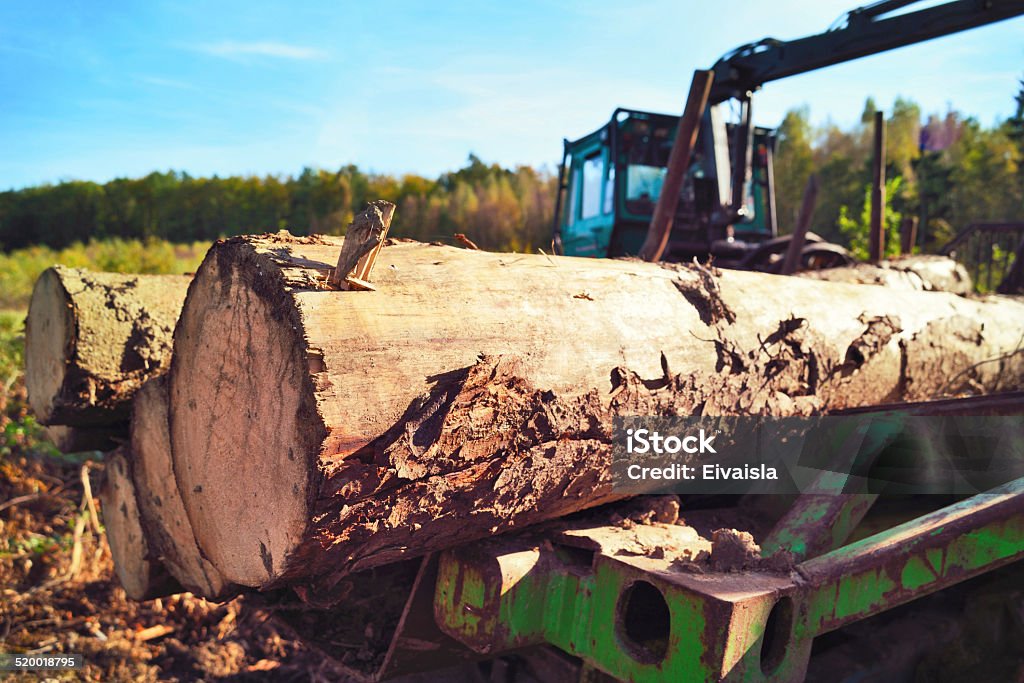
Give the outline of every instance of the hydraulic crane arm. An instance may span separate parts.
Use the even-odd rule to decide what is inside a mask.
[[[1003,20],[1024,14],[1024,0],[953,0],[914,11],[894,14],[897,10],[916,4],[922,0],[882,0],[873,4],[851,10],[824,33],[789,41],[767,38],[740,47],[719,59],[712,68],[714,79],[703,127],[722,161],[714,161],[721,205],[712,217],[712,224],[722,226],[746,219],[744,196],[751,177],[752,133],[752,93],[765,83]],[[725,127],[720,113],[716,113],[722,103],[731,99],[737,99],[741,105],[738,125],[734,128],[731,151],[726,143]]]
[[[746,99],[746,95],[768,82],[981,26],[1024,14],[1024,0],[957,0],[915,11],[889,16],[892,12],[916,3],[920,0],[884,0],[847,12],[842,24],[823,33],[790,41],[782,41],[770,38],[743,46],[724,56],[714,66],[714,86],[710,99],[711,104],[731,98]]]

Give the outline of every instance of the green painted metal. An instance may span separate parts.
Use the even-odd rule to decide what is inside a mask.
[[[814,636],[840,627],[1006,564],[1024,555],[1024,483],[1022,479],[885,531],[801,564],[799,571],[814,587],[806,596],[805,635]]]
[[[491,654],[548,643],[619,679],[640,682],[669,681],[791,681],[803,678],[814,637],[1024,557],[1024,478],[797,565],[791,573],[779,574],[752,572],[693,574],[670,571],[670,557],[660,566],[648,558],[580,553],[549,542],[497,539],[476,546],[448,551],[440,557],[434,616],[442,630],[478,652]],[[653,620],[646,611],[632,623],[626,606],[632,589],[644,585],[648,602],[661,602],[668,615],[665,630],[646,641],[630,631]]]
[[[762,555],[768,557],[783,551],[788,551],[796,562],[842,546],[847,540],[877,499],[877,494],[851,491],[852,462],[875,457],[904,431],[904,413],[879,413],[868,425],[854,420],[849,421],[848,426],[838,430],[837,451],[848,462],[834,462],[835,471],[823,470],[810,489],[814,492],[800,496],[761,543]],[[842,447],[838,444],[856,444],[855,448]]]
[[[850,536],[877,498],[877,494],[810,494],[801,496],[765,540],[761,544],[763,557],[770,557],[782,551],[789,552],[796,561],[819,555],[822,551],[840,547]]]

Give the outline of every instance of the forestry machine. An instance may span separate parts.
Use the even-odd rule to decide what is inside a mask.
[[[776,132],[752,124],[752,94],[769,82],[1024,14],[1023,0],[956,0],[911,11],[899,12],[920,0],[884,0],[848,12],[838,24],[823,33],[789,41],[768,38],[738,47],[713,65],[713,81],[674,217],[672,231],[663,258],[671,262],[713,258],[718,266],[775,271],[789,243],[788,236],[779,237],[773,171]],[[603,127],[573,142],[565,140],[555,215],[554,238],[557,251],[567,255],[609,257],[638,254],[652,220],[680,117],[619,108]],[[799,265],[801,269],[831,267],[851,262],[845,250],[808,232]],[[726,106],[738,109],[738,121],[726,123]]]
[[[644,496],[354,575],[331,589],[349,598],[352,609],[280,611],[281,618],[348,669],[354,679],[374,683],[385,680],[513,683],[586,682],[769,683],[940,680],[1021,681],[1024,632],[1024,438],[1014,422],[1003,432],[979,431],[978,419],[1023,419],[1024,391],[927,402],[851,408],[832,439],[808,439],[808,450],[825,458],[805,473],[814,476],[807,495],[737,495],[734,489],[685,497],[685,526],[676,496]],[[751,94],[765,82],[1024,13],[1024,0],[957,0],[886,18],[910,0],[890,0],[849,12],[844,27],[795,41],[763,40],[732,52],[716,63],[708,110],[682,118],[699,129],[666,255],[673,260],[714,257],[718,264],[767,269],[786,244],[777,234],[772,172],[774,134],[751,124]],[[566,254],[601,257],[637,254],[652,218],[679,118],[619,108],[605,127],[566,145],[555,234]],[[908,473],[921,472],[969,484],[998,465],[1009,477],[948,494],[903,495]],[[844,251],[818,240],[804,252],[804,261],[844,262]],[[961,456],[959,470],[935,458],[936,445],[946,443]],[[726,125],[722,110],[729,99],[739,100],[740,122]],[[895,488],[882,490],[856,484],[877,476]],[[855,473],[840,462],[864,464]],[[385,626],[367,623],[374,612]],[[782,443],[760,434],[761,444]],[[654,390],[662,380],[642,380]]]

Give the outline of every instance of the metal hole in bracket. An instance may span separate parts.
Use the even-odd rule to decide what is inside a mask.
[[[620,595],[617,613],[617,632],[632,656],[641,661],[649,663],[658,663],[666,658],[671,625],[670,612],[666,601],[660,590],[647,581],[637,581],[632,584]]]
[[[768,617],[762,642],[760,662],[763,674],[767,676],[774,674],[783,661],[791,636],[793,624],[794,610],[792,598],[782,597],[773,607]]]

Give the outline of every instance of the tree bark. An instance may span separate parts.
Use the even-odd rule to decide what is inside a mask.
[[[152,556],[137,505],[136,492],[132,479],[129,459],[121,449],[108,454],[106,459],[105,478],[100,497],[103,520],[117,575],[129,598],[135,600],[146,600],[182,592],[182,588],[168,573],[161,563]]]
[[[132,477],[143,527],[154,556],[160,560],[170,574],[187,590],[210,599],[222,599],[237,592],[200,553],[178,489],[171,462],[165,377],[161,376],[146,382],[134,397],[131,431]]]
[[[291,583],[328,586],[340,576],[597,505],[615,498],[610,486],[611,420],[616,415],[673,414],[811,414],[839,408],[1021,387],[1024,370],[1020,328],[1024,303],[997,297],[978,302],[949,294],[897,290],[682,265],[479,252],[404,242],[380,251],[374,292],[335,291],[325,283],[341,244],[334,240],[283,235],[234,239],[215,244],[199,270],[178,324],[168,385],[173,468],[200,550],[228,581],[264,589]]]
[[[973,293],[973,285],[970,275],[964,267],[952,258],[932,255],[915,255],[881,261],[876,264],[860,263],[853,266],[802,272],[797,276],[833,282],[882,285],[890,287],[923,291],[947,292],[965,296]]]
[[[129,275],[93,272],[57,266],[44,271],[35,285],[26,322],[26,381],[30,404],[42,424],[90,427],[127,423],[133,394],[145,380],[166,371],[169,361],[173,329],[185,297],[190,277],[169,275]]]

